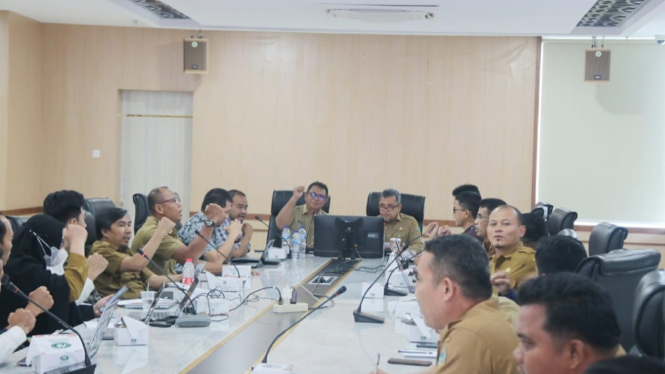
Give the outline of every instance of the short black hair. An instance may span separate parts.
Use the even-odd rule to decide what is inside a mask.
[[[479,206],[481,208],[485,208],[487,209],[489,214],[495,209],[500,206],[507,205],[507,204],[504,200],[496,198],[485,198],[480,201]]]
[[[78,219],[85,204],[85,198],[81,193],[71,190],[61,190],[48,194],[43,203],[43,213],[52,217],[64,224],[65,224],[72,219]]]
[[[492,294],[492,286],[490,281],[489,260],[486,251],[478,240],[467,235],[456,234],[429,240],[425,245],[425,251],[431,253],[434,257],[431,261],[429,267],[432,271],[436,283],[447,277],[459,284],[463,295],[467,298],[474,300],[480,299],[484,300],[490,298]]]
[[[587,253],[582,243],[571,237],[557,235],[542,239],[536,250],[535,257],[537,267],[539,274],[550,274],[560,272],[574,272],[581,261],[587,257]]]
[[[310,192],[312,188],[313,187],[317,187],[322,189],[325,190],[326,194],[326,196],[329,196],[329,193],[327,185],[319,181],[315,181],[309,185],[306,192]]]
[[[655,358],[645,356],[643,357],[627,355],[606,360],[596,362],[588,366],[584,374],[660,374],[665,373],[665,362]]]
[[[457,187],[452,191],[452,196],[455,197],[459,194],[463,192],[472,192],[476,194],[480,197],[481,197],[480,191],[476,185],[469,184],[465,184]]]
[[[100,241],[103,237],[102,231],[106,229],[106,230],[110,230],[112,225],[117,221],[123,218],[128,214],[127,210],[115,207],[110,208],[104,209],[95,216],[95,227],[98,241],[99,239]]]
[[[168,189],[168,187],[166,186],[160,186],[162,187],[157,187],[152,189],[149,193],[147,197],[148,201],[148,206],[151,213],[155,213],[155,209],[154,209],[157,204],[159,204],[162,199],[162,190],[164,189]]]
[[[480,205],[481,197],[477,194],[469,191],[465,191],[460,193],[455,196],[455,200],[457,200],[459,205],[463,208],[469,210],[474,220],[477,215]]]
[[[560,272],[540,277],[527,281],[521,286],[518,295],[522,307],[529,305],[541,305],[546,309],[545,321],[543,327],[552,337],[555,344],[561,347],[565,340],[578,339],[591,346],[600,353],[612,354],[620,342],[621,332],[609,292],[590,279],[574,273]]]
[[[204,212],[207,205],[212,204],[216,204],[223,208],[225,207],[227,202],[231,204],[233,200],[229,192],[224,189],[218,188],[214,188],[209,191],[205,194],[201,207],[201,212]]]
[[[522,214],[519,209],[513,206],[509,205],[502,205],[490,211],[490,214],[495,210],[499,208],[504,208],[513,210],[517,217],[518,223],[520,226],[524,225],[522,218]]]
[[[235,189],[231,189],[233,190],[228,191],[232,199],[237,195],[241,196],[246,197],[246,194],[241,191]]]
[[[544,237],[548,235],[546,224],[544,218],[540,215],[535,214],[531,213],[522,213],[521,218],[522,224],[526,227],[525,236],[521,239],[525,242],[530,242],[537,243]]]

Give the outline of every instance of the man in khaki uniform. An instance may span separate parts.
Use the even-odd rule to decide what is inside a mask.
[[[379,208],[380,214],[384,219],[385,223],[384,228],[384,242],[389,242],[393,238],[400,238],[403,246],[408,245],[410,250],[416,253],[422,252],[423,246],[423,242],[421,238],[421,231],[417,221],[413,217],[401,213],[402,204],[401,203],[401,195],[396,189],[386,189],[380,194]]]
[[[506,205],[506,202],[500,199],[494,198],[485,198],[479,202],[479,209],[474,222],[474,226],[476,227],[476,233],[483,241],[483,245],[490,259],[495,253],[495,249],[488,238],[487,229],[488,226],[490,213],[499,206]]]
[[[492,287],[489,280],[489,268],[487,255],[479,241],[466,235],[451,235],[427,241],[415,271],[417,281],[415,293],[426,325],[440,331],[436,363],[421,373],[438,374],[456,373],[483,374],[517,374],[517,366],[512,356],[512,352],[519,344],[508,315],[500,311],[498,298],[492,298]]]
[[[95,281],[95,286],[99,293],[105,296],[113,294],[125,286],[129,289],[122,295],[122,299],[133,299],[140,298],[140,292],[145,290],[147,284],[152,289],[158,289],[162,283],[170,282],[164,275],[156,275],[146,267],[150,263],[147,259],[139,254],[129,255],[127,252],[132,230],[130,218],[126,210],[119,208],[110,208],[102,211],[95,217],[97,237],[101,239],[93,243],[91,253],[100,253],[109,263],[103,273],[99,275]],[[143,249],[146,256],[152,258],[164,236],[175,227],[174,223],[164,216],[158,223],[155,235],[151,238]],[[181,281],[182,275],[174,275],[173,280]]]
[[[307,189],[307,193],[305,196],[305,204],[296,206],[297,201],[302,197],[305,192],[304,186],[295,187],[291,198],[280,211],[275,220],[277,228],[282,231],[285,227],[289,227],[291,233],[299,230],[301,226],[305,228],[307,235],[307,248],[314,248],[314,217],[319,214],[324,215],[328,214],[321,209],[327,203],[329,195],[327,185],[317,181],[310,184]]]
[[[182,221],[182,207],[179,196],[166,187],[159,187],[152,190],[148,196],[148,203],[151,214],[136,235],[131,245],[131,253],[136,254],[138,249],[145,247],[150,240],[156,233],[159,221],[165,217],[176,223]],[[163,238],[152,260],[169,275],[176,275],[175,267],[176,263],[184,264],[189,257],[195,264],[204,252],[207,242],[199,236],[195,237],[187,247],[177,236],[177,232],[174,227]],[[226,218],[226,214],[218,204],[208,204],[204,210],[206,221],[200,231],[201,235],[210,240],[214,228],[220,226]],[[162,274],[153,264],[148,264],[148,268],[155,273]]]
[[[506,272],[510,279],[510,287],[514,289],[518,290],[521,283],[536,275],[535,250],[523,246],[521,240],[526,230],[524,225],[522,225],[520,212],[514,207],[508,205],[504,205],[493,210],[490,215],[487,230],[489,239],[496,252],[494,256],[490,259],[490,273],[493,274],[500,271]]]

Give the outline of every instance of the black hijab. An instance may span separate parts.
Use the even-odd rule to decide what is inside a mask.
[[[54,304],[50,311],[65,321],[71,323],[78,323],[75,312],[76,304],[69,301],[70,293],[69,286],[64,276],[56,275],[47,270],[44,255],[51,255],[51,247],[61,248],[64,224],[49,216],[41,214],[32,217],[19,229],[13,240],[13,247],[4,270],[14,284],[27,295],[39,287],[44,286],[48,289],[54,300]],[[19,308],[25,308],[28,303],[15,294],[3,290],[0,294],[0,327],[5,327],[10,313]],[[50,334],[62,327],[46,315],[42,313],[37,319],[35,327],[30,335]],[[47,245],[38,241],[34,234],[38,235]]]

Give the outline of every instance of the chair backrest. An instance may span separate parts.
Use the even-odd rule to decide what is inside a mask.
[[[606,222],[601,222],[592,229],[589,240],[589,256],[597,255],[610,252],[610,251],[623,248],[624,242],[628,234],[628,230],[626,228],[617,226]]]
[[[95,216],[105,209],[112,208],[116,206],[111,199],[107,198],[86,198],[85,201],[85,210],[89,212],[94,216]]]
[[[280,234],[280,230],[277,228],[275,219],[281,210],[291,198],[293,195],[293,190],[274,190],[271,202],[271,214],[269,222],[268,233],[266,240],[266,243],[275,238],[278,242],[274,245],[281,243]],[[331,198],[329,195],[327,203],[321,209],[327,213],[329,212]],[[297,206],[305,204],[304,194],[296,203]]]
[[[565,208],[555,208],[547,221],[548,230],[551,235],[555,235],[562,230],[567,229],[574,229],[574,224],[578,216],[576,212],[569,210]]]
[[[134,225],[134,234],[140,229],[147,219],[150,214],[148,203],[148,199],[146,195],[139,193],[133,194],[133,202],[135,206]]]
[[[639,282],[636,289],[635,294],[633,321],[633,329],[635,340],[635,348],[639,354],[658,358],[662,360],[665,359],[665,270],[656,270],[645,275]]]
[[[406,194],[401,194],[402,213],[409,215],[415,218],[419,225],[421,232],[423,228],[425,201],[425,196]],[[366,210],[366,216],[379,216],[380,214],[379,208],[380,192],[373,192],[368,195]]]
[[[661,256],[657,250],[651,249],[641,249],[631,250],[619,249],[608,253],[589,257],[585,259],[578,265],[576,272],[592,279],[609,291],[611,295],[618,321],[622,331],[621,344],[627,352],[634,345],[633,322],[633,309],[636,289],[639,282],[644,275],[657,269]]]
[[[31,217],[19,216],[6,216],[12,227],[13,232],[16,234],[21,226]]]
[[[532,213],[540,215],[547,221],[552,213],[553,209],[553,205],[546,202],[538,202],[533,208],[531,212]]]

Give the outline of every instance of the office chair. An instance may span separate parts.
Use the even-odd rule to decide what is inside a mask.
[[[592,229],[589,240],[589,255],[592,256],[610,252],[610,251],[623,248],[624,242],[628,234],[628,230],[626,228],[617,226],[606,222],[601,222]]]
[[[293,190],[274,190],[271,203],[271,213],[269,221],[268,234],[266,240],[266,245],[272,238],[276,240],[275,246],[281,243],[281,230],[278,229],[275,221],[277,216],[281,210],[291,198],[293,195]],[[329,213],[331,197],[328,195],[328,200],[322,208],[323,212]],[[305,204],[305,197],[304,195],[297,201],[296,206]]]
[[[547,221],[548,230],[551,235],[555,235],[561,231],[565,229],[574,229],[574,224],[578,216],[576,212],[571,211],[565,208],[555,208]]]
[[[115,207],[113,201],[108,198],[86,198],[84,205],[84,209],[92,214],[94,217],[102,211],[106,209]]]
[[[133,202],[135,206],[134,228],[135,235],[145,222],[150,214],[147,196],[141,193],[137,193],[133,195]]]
[[[636,288],[635,295],[633,321],[633,330],[635,341],[635,346],[631,352],[641,356],[648,356],[658,358],[662,360],[665,359],[665,271],[663,269],[650,272],[643,277],[639,282]]]
[[[425,196],[406,194],[401,194],[401,202],[402,206],[401,213],[403,213],[413,217],[417,221],[422,233],[423,228],[425,201]],[[379,216],[380,214],[379,208],[380,192],[373,192],[368,195],[366,210],[367,216]]]
[[[547,221],[551,215],[553,209],[553,205],[546,202],[538,202],[533,208],[531,212],[532,213],[540,215]]]
[[[631,250],[619,249],[605,254],[597,255],[586,258],[578,265],[576,272],[581,275],[587,276],[608,290],[612,298],[619,325],[622,331],[621,345],[628,352],[635,343],[633,329],[633,313],[635,297],[637,286],[644,275],[657,269],[661,258],[660,252],[653,249],[645,249]]]

